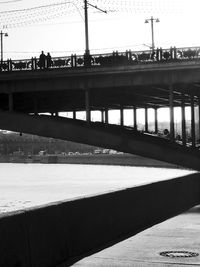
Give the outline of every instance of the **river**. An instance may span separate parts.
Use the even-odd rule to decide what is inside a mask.
[[[193,173],[193,171],[177,169],[151,168],[140,167],[95,165],[56,164],[30,164],[0,163],[0,213],[24,209],[30,207],[46,204],[52,202],[82,197],[134,186],[173,178]]]

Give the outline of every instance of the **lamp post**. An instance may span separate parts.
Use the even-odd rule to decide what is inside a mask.
[[[85,54],[88,55],[90,54],[89,47],[89,40],[88,25],[88,4],[87,0],[84,0],[84,9],[85,13],[84,11],[85,15]]]
[[[150,20],[151,24],[151,28],[152,40],[152,48],[151,46],[152,50],[155,50],[154,35],[154,24],[153,26],[154,20],[156,22],[160,22],[158,18],[153,18],[153,17],[152,15],[150,19],[146,19],[145,22],[145,23],[149,23]]]
[[[3,36],[8,37],[8,33],[5,33],[1,31],[0,32],[1,46],[1,62],[3,62]]]

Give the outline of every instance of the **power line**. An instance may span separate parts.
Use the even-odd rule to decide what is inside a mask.
[[[0,0],[0,4],[3,4],[17,2],[21,2],[23,0],[12,0],[10,1],[3,1],[1,2]]]
[[[42,5],[29,8],[17,9],[9,10],[0,12],[0,25],[6,26],[7,28],[11,28],[22,27],[40,23],[41,22],[49,20],[54,20],[63,16],[73,14],[78,12],[81,17],[83,18],[81,11],[83,7],[83,0],[66,0],[68,1],[63,1],[46,5]],[[176,5],[170,0],[163,0],[161,5],[160,0],[120,0],[116,1],[110,0],[91,0],[92,6],[98,5],[100,8],[104,9],[105,7],[108,12],[139,13],[148,13],[153,10],[154,12],[158,13],[164,10],[167,12],[173,9]],[[20,0],[11,0],[14,1],[22,1]],[[179,5],[179,11],[181,8]]]

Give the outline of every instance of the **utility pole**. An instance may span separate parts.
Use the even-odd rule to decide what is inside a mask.
[[[107,11],[101,9],[96,6],[93,5],[88,2],[88,0],[84,0],[84,7],[85,23],[85,54],[88,55],[90,54],[89,45],[89,37],[88,22],[88,6],[90,6],[104,13],[107,13]]]
[[[154,25],[153,24],[155,20],[155,22],[159,22],[161,21],[157,18],[153,18],[153,17],[152,15],[150,19],[146,19],[145,22],[145,23],[149,23],[150,20],[151,24],[151,28],[152,42],[152,48],[151,46],[153,52],[155,49],[154,34]]]
[[[85,53],[86,55],[90,54],[89,47],[89,39],[88,24],[88,1],[86,0],[84,0],[84,5],[85,21]]]

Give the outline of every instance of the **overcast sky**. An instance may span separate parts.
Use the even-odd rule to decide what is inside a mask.
[[[104,10],[108,13],[98,12],[95,8],[89,7],[89,39],[90,49],[92,53],[107,52],[115,50],[123,51],[127,49],[137,50],[146,49],[151,45],[151,29],[150,24],[145,24],[144,21],[152,16],[160,19],[160,23],[154,23],[155,43],[156,47],[166,47],[175,46],[179,47],[188,46],[196,46],[200,45],[200,35],[199,31],[200,19],[199,13],[200,7],[200,0],[94,0],[90,0],[89,3],[97,6]],[[0,14],[0,21],[1,29],[9,34],[9,37],[4,37],[4,59],[10,58],[14,59],[25,58],[29,58],[32,56],[38,56],[41,51],[49,52],[54,56],[70,55],[72,53],[83,53],[85,48],[84,23],[84,12],[83,8],[84,0],[12,0],[0,0],[1,11]]]

